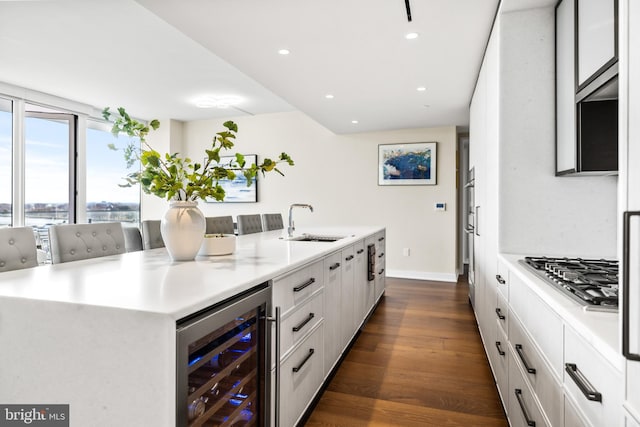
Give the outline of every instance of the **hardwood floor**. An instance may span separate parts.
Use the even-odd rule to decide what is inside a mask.
[[[467,296],[468,286],[462,281],[458,284],[387,278],[386,295],[352,347],[307,421],[305,426],[466,426],[508,426],[498,395]]]

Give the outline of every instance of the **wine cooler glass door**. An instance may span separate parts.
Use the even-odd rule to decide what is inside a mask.
[[[203,426],[264,426],[268,418],[269,366],[267,346],[269,342],[269,328],[265,327],[265,317],[270,305],[271,287],[266,283],[250,294],[211,308],[195,317],[179,323],[177,331],[178,356],[177,377],[177,425],[190,427]]]

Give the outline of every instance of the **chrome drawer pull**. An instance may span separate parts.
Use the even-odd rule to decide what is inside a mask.
[[[526,359],[523,352],[523,346],[520,344],[516,344],[515,347],[516,351],[528,373],[532,374],[536,374],[536,370],[535,368],[531,368],[526,360]]]
[[[304,326],[314,318],[314,313],[309,313],[309,316],[305,319],[299,324],[298,325],[293,327],[292,330],[293,332],[297,332],[301,330]]]
[[[340,263],[336,263],[334,264],[329,267],[329,270],[333,271],[334,270],[338,268],[339,266],[340,268]]]
[[[358,249],[357,254],[360,254],[364,252],[364,249]]]
[[[312,348],[311,347],[308,354],[304,359],[297,367],[293,367],[292,369],[294,373],[296,373],[302,369],[302,368],[311,357],[314,353],[314,349]]]
[[[378,238],[379,243],[380,242],[384,240],[386,238],[382,237],[379,237],[381,238]]]
[[[501,342],[500,341],[496,341],[495,344],[497,349],[500,356],[504,356],[506,353],[502,350],[501,346]]]
[[[535,421],[530,419],[529,414],[526,408],[522,399],[522,393],[521,389],[515,389],[515,395],[517,399],[523,415],[527,424],[527,426],[534,427],[536,425]]]
[[[501,312],[501,310],[500,308],[496,308],[495,311],[497,315],[497,316],[500,320],[504,320],[506,319],[506,315],[505,317]]]
[[[497,274],[495,277],[499,284],[503,285],[507,283],[506,282],[502,277],[501,275]]]
[[[293,292],[298,292],[315,283],[315,278],[310,278],[308,281],[300,285],[293,288]]]
[[[568,374],[583,394],[588,400],[593,401],[602,402],[602,394],[596,390],[578,369],[576,364],[570,363],[565,363],[565,369]]]
[[[354,255],[350,255],[346,257],[345,260],[346,261],[352,261],[350,260],[354,259]]]

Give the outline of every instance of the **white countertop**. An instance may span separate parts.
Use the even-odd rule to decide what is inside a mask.
[[[513,254],[500,254],[499,256],[508,266],[511,272],[515,273],[521,279],[564,320],[565,324],[571,327],[597,350],[617,369],[622,372],[624,368],[624,359],[621,353],[619,325],[619,313],[586,311],[580,304],[536,275],[519,261],[524,259],[525,255]]]
[[[176,320],[221,301],[268,280],[326,255],[384,228],[355,226],[297,230],[296,234],[313,233],[346,237],[335,242],[302,242],[285,240],[286,230],[281,230],[238,236],[236,253],[225,256],[197,257],[195,261],[185,262],[172,262],[164,248],[85,260],[2,273],[0,277],[0,298],[18,298],[131,310],[167,315]]]

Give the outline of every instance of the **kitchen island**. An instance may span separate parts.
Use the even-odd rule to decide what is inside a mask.
[[[385,231],[379,227],[334,227],[302,231],[345,237],[333,242],[307,242],[286,240],[283,230],[238,236],[236,253],[218,257],[198,257],[192,262],[172,262],[164,248],[3,273],[0,284],[0,404],[70,404],[71,426],[174,426],[176,413],[176,321],[264,283],[331,256],[352,245],[361,243]]]

